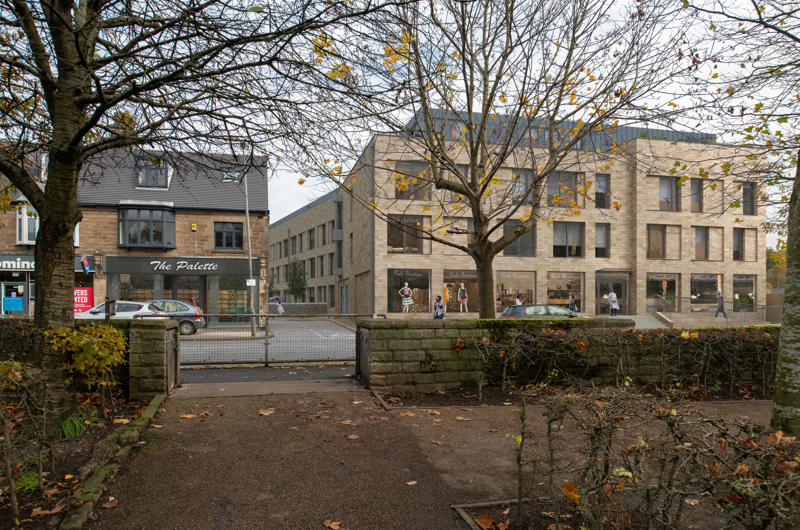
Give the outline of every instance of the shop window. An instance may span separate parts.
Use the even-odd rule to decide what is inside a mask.
[[[531,304],[535,302],[535,272],[496,271],[496,310],[499,314],[507,307],[515,305],[518,296],[522,304]]]
[[[756,298],[756,288],[755,275],[733,275],[734,303],[734,311],[753,311]]]
[[[225,222],[214,222],[215,238],[215,249],[232,249],[243,250],[243,223]]]
[[[582,253],[584,232],[584,223],[566,222],[553,222],[553,257],[583,257]]]
[[[147,155],[140,155],[136,160],[137,176],[137,185],[143,187],[147,187],[168,188],[171,170],[165,156]]]
[[[743,215],[757,215],[757,202],[756,187],[755,183],[749,182],[742,183],[742,201]]]
[[[740,228],[733,228],[733,261],[744,261],[744,229]]]
[[[669,312],[673,312],[679,310],[679,300],[677,299],[678,289],[678,281],[679,275],[670,273],[648,273],[646,277],[646,296],[648,307],[648,312],[664,311]]]
[[[664,211],[680,211],[679,198],[678,177],[659,177],[659,210]]]
[[[421,237],[422,233],[422,216],[414,216],[390,214],[387,220],[387,241],[389,253],[422,253],[422,241]]]
[[[395,167],[394,177],[395,181],[395,198],[399,199],[424,200],[430,200],[430,181],[432,177],[430,163],[426,162],[398,162]]]
[[[533,257],[535,250],[535,228],[531,230],[519,237],[504,248],[503,255],[508,256]],[[509,220],[503,223],[503,231],[504,235],[512,231],[518,226],[522,224],[519,220]]]
[[[567,272],[547,272],[547,304],[560,306],[565,308],[569,308],[569,295],[572,294],[575,300],[578,312],[583,311],[582,298],[583,273]]]
[[[134,247],[149,248],[176,248],[175,231],[175,220],[174,213],[170,211],[160,210],[134,209],[123,209],[118,211],[118,246],[128,248]]]
[[[579,182],[579,177],[578,173],[572,172],[554,172],[548,177],[547,186],[547,200],[548,206],[555,207],[563,207],[565,208],[574,206],[577,202]]]
[[[716,305],[717,301],[716,291],[722,289],[722,275],[708,274],[692,274],[690,280],[691,304],[712,304]]]
[[[702,179],[691,179],[691,188],[690,192],[691,198],[691,212],[696,213],[703,213],[703,183]]]
[[[398,269],[388,269],[387,276],[388,298],[387,296],[388,312],[393,313],[409,312],[414,313],[426,313],[430,311],[430,270]],[[406,288],[405,295],[400,292]],[[345,306],[341,309],[344,313]],[[343,304],[346,302],[343,297]]]
[[[478,290],[477,271],[459,270],[443,270],[444,296],[447,312],[474,312],[478,311]]]
[[[695,260],[708,260],[708,237],[709,239],[708,227],[695,227]]]
[[[665,259],[666,227],[665,225],[647,225],[647,259]]]
[[[610,224],[606,223],[597,223],[595,226],[595,257],[600,258],[610,258]]]
[[[595,177],[595,207],[599,209],[606,209],[610,208],[610,175],[606,174],[597,174]]]

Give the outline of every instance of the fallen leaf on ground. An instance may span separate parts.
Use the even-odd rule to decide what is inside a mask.
[[[421,411],[427,413],[431,415],[440,415],[440,412],[432,409],[421,409]]]
[[[193,414],[182,414],[181,413],[180,418],[188,418],[186,419],[196,418],[197,416]]]
[[[201,412],[199,416],[209,416],[211,415],[208,411],[205,411]]]
[[[562,488],[565,495],[576,504],[579,505],[581,500],[581,496],[578,491],[575,485],[568,482]]]
[[[416,484],[418,482],[414,481],[410,481],[405,484],[410,485],[412,486]]]
[[[12,473],[12,478],[17,479],[18,478],[21,472],[22,465],[19,461],[15,466]]]
[[[154,428],[163,428],[163,426],[159,425],[152,424],[150,425]]]
[[[73,478],[73,475],[65,475],[64,479],[67,480],[69,480]]]
[[[93,512],[89,512],[87,516],[88,516],[89,519],[93,520],[97,520],[98,518],[97,514],[96,514]]]
[[[114,419],[113,422],[115,424],[127,424],[131,421],[130,420],[122,418],[116,418],[118,419]]]
[[[167,412],[166,409],[162,408],[158,408],[157,411],[158,412],[163,413]]]
[[[333,530],[339,530],[341,523],[342,522],[332,522],[328,520],[324,520],[324,526]]]
[[[470,418],[466,418],[458,416],[457,415],[456,420],[461,421],[471,421],[471,419]]]
[[[223,388],[219,389],[219,391],[226,391],[224,390],[226,389]]]
[[[496,429],[490,429],[489,432],[494,433],[500,432]]]
[[[48,511],[44,511],[34,507],[31,513],[30,518],[33,518],[44,515],[49,514],[49,512]]]
[[[392,403],[395,403],[400,402],[400,399],[395,397],[391,397],[386,400]]]
[[[47,497],[50,497],[58,493],[59,490],[55,489],[48,489],[50,490],[46,490],[42,493]]]
[[[74,494],[77,490],[81,488],[83,484],[81,483],[77,483],[79,484],[76,484],[70,489],[69,494],[70,495]]]
[[[353,401],[351,402],[355,405],[359,404],[363,404],[363,401],[359,401],[355,400],[357,401]]]
[[[507,515],[510,511],[510,507],[508,508],[506,508],[506,510],[502,512],[503,515]]]
[[[510,524],[510,520],[508,520],[504,523],[498,523],[497,528],[497,530],[508,530]]]
[[[685,502],[685,504],[691,506],[695,506],[699,504],[700,502],[699,500],[695,499],[686,499]]]
[[[389,417],[387,417],[383,416],[385,417],[380,417],[380,420],[384,421],[388,421],[389,419]]]
[[[107,502],[103,504],[102,505],[103,508],[112,508],[116,506],[118,501],[117,500],[117,499],[113,497],[109,497]]]
[[[487,514],[482,514],[479,519],[474,519],[475,523],[483,530],[488,530],[495,527],[494,525],[497,521],[493,518]]]
[[[547,529],[548,530],[573,530],[573,528],[567,525],[562,525],[564,524],[558,525],[554,524],[550,524]]]
[[[404,412],[400,414],[402,416],[413,417],[417,416],[412,412],[408,411],[409,412]]]
[[[274,409],[260,409],[258,414],[264,416],[268,416],[274,413]]]
[[[341,421],[340,424],[347,425],[355,426],[356,424],[350,420],[344,420],[346,421]]]
[[[348,439],[353,440],[357,439],[360,437],[357,435],[350,435],[349,434]]]
[[[462,411],[472,411],[472,409],[470,408],[461,408]]]

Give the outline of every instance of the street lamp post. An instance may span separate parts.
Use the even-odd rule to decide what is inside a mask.
[[[252,265],[252,252],[251,233],[249,213],[249,203],[247,181],[247,173],[245,172],[243,176],[245,199],[245,208],[247,241],[248,251],[248,266],[249,274],[247,282],[247,286],[249,297],[249,308],[248,308],[250,315],[255,314],[254,305],[254,283]],[[252,315],[250,319],[251,323],[251,336],[256,337],[256,319]]]

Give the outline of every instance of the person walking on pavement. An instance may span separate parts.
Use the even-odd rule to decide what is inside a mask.
[[[522,302],[519,295],[516,297],[515,304],[516,306],[522,305]]]
[[[619,306],[617,296],[611,288],[608,297],[610,312],[612,317],[617,317],[617,311],[619,310]]]
[[[577,306],[576,301],[573,294],[571,293],[570,292],[569,299],[569,310],[573,312],[577,312]]]
[[[728,319],[725,309],[725,302],[722,294],[720,290],[716,291],[717,297],[717,307],[715,315],[715,319],[721,311],[724,317],[724,318]]]
[[[435,300],[433,318],[436,319],[444,319],[446,310],[445,304],[442,301],[442,296],[437,296]]]

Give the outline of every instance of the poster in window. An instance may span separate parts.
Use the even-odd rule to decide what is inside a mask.
[[[444,298],[446,302],[447,312],[478,312],[478,282],[477,271],[461,270],[443,270]]]

